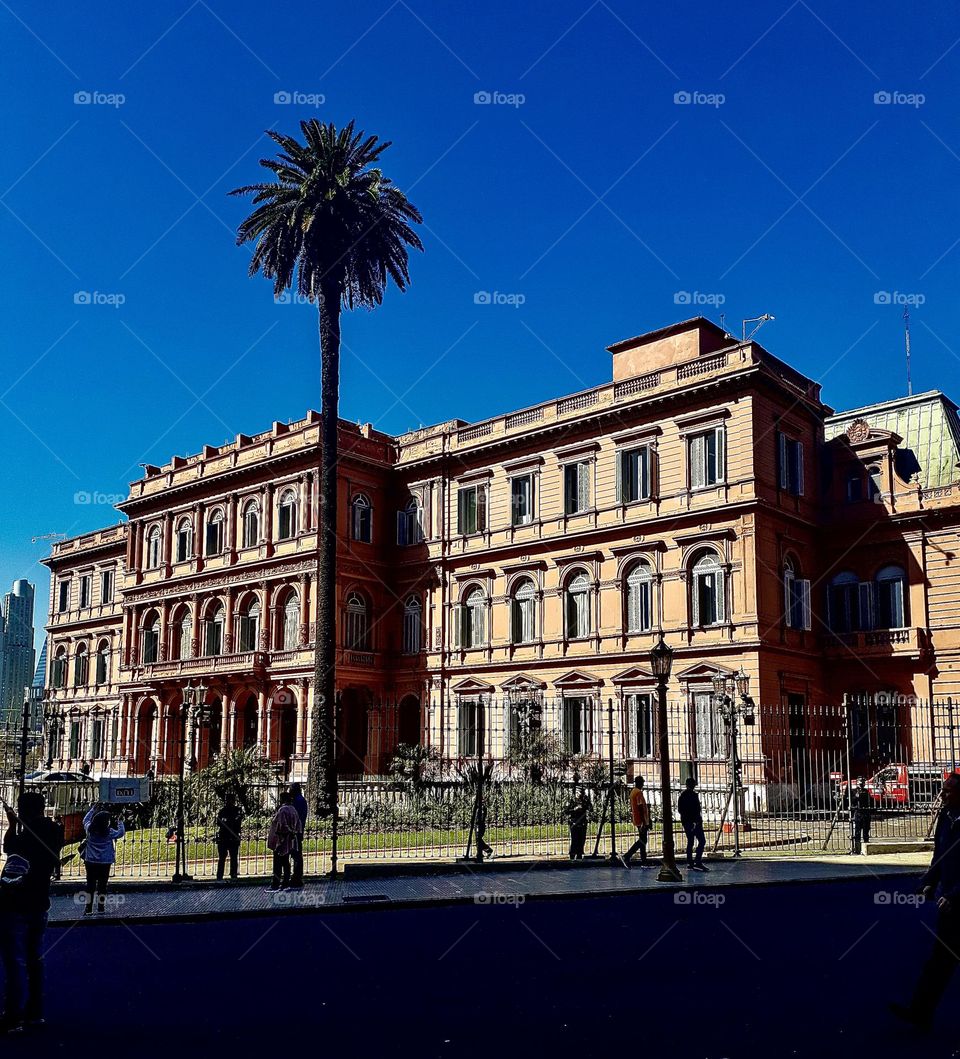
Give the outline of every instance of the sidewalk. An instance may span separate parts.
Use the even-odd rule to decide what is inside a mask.
[[[179,921],[210,917],[257,916],[311,912],[345,912],[359,908],[406,908],[455,903],[518,904],[529,900],[569,898],[687,889],[691,890],[840,881],[874,878],[882,890],[884,880],[920,874],[929,864],[929,854],[906,853],[859,857],[842,856],[708,861],[710,873],[681,871],[683,881],[671,885],[657,882],[657,868],[627,870],[607,862],[556,863],[495,861],[484,865],[445,865],[443,871],[424,869],[416,874],[383,874],[372,878],[349,872],[337,878],[308,879],[303,890],[266,893],[267,880],[245,880],[234,884],[206,882],[149,888],[118,882],[109,894],[106,913],[82,919],[82,899],[77,886],[56,888],[52,898],[50,926],[71,924],[84,926],[131,921]]]

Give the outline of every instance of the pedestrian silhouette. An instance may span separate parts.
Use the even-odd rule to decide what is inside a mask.
[[[571,798],[565,807],[564,814],[567,820],[570,832],[569,860],[583,860],[584,852],[589,815],[592,808],[592,803],[585,789],[582,789]]]
[[[853,840],[853,852],[857,854],[861,853],[863,844],[869,842],[872,817],[872,800],[870,792],[866,788],[866,782],[864,777],[859,777],[852,798],[852,807],[854,831]]]
[[[687,837],[686,858],[688,868],[699,871],[710,871],[701,863],[706,840],[703,827],[702,810],[699,796],[696,791],[697,781],[689,776],[685,782],[685,789],[679,796],[677,806],[681,824]],[[697,850],[694,855],[694,844]]]
[[[288,790],[280,794],[280,805],[271,823],[266,846],[273,852],[273,873],[271,883],[267,891],[272,893],[288,888],[290,884],[290,861],[291,853],[296,847],[301,835],[300,819],[293,805],[293,797]]]
[[[910,1004],[889,1004],[894,1015],[920,1029],[929,1029],[936,1009],[960,959],[960,774],[952,773],[945,780],[942,792],[942,805],[937,822],[933,856],[930,867],[921,880],[920,891],[927,899],[937,897],[938,915],[933,948],[922,970]]]
[[[125,827],[121,818],[116,820],[101,803],[97,803],[88,811],[83,821],[86,838],[82,844],[87,884],[86,901],[84,915],[90,916],[93,912],[94,895],[97,895],[97,913],[104,913],[108,882],[112,866],[115,861],[115,842],[125,835]]]
[[[224,797],[224,801],[216,820],[216,839],[218,854],[217,880],[223,880],[226,861],[229,856],[231,879],[237,879],[243,813],[233,792],[227,792]]]
[[[647,841],[651,820],[650,809],[643,792],[644,780],[639,774],[635,779],[633,789],[630,793],[630,804],[632,821],[638,832],[638,838],[626,853],[623,859],[624,866],[629,867],[633,856],[639,851],[640,857],[640,867],[648,867],[651,863],[647,857]]]
[[[304,839],[309,808],[307,801],[303,795],[301,783],[292,783],[289,789],[292,797],[292,804],[300,820],[300,833],[295,849],[291,852],[292,864],[292,870],[291,887],[298,888],[303,887],[304,865]]]

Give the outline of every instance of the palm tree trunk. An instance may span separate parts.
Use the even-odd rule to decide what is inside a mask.
[[[318,815],[328,817],[335,813],[337,794],[336,751],[337,745],[335,700],[336,624],[336,564],[338,513],[337,477],[341,291],[337,283],[322,283],[319,299],[319,320],[321,363],[321,472],[316,589],[317,593],[317,617],[315,639],[314,701],[311,720],[311,748],[308,784],[311,800]]]

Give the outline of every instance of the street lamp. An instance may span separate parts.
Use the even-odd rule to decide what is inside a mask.
[[[730,733],[730,801],[733,807],[733,825],[735,844],[734,857],[741,857],[740,840],[741,801],[743,794],[740,772],[741,766],[738,748],[738,721],[742,719],[745,725],[754,725],[754,704],[749,694],[750,678],[741,665],[739,672],[733,677],[718,672],[713,678],[714,697],[721,716]],[[739,695],[739,702],[734,696]],[[745,825],[744,830],[750,829]]]
[[[187,873],[184,816],[184,793],[187,738],[189,721],[191,741],[197,724],[209,723],[210,708],[204,704],[206,690],[201,684],[195,685],[187,684],[183,690],[183,697],[180,709],[180,753],[178,783],[178,796],[176,822],[176,864],[172,882],[177,883],[191,880],[191,876]]]
[[[672,667],[673,651],[666,643],[661,632],[659,640],[650,653],[650,666],[657,683],[657,720],[660,769],[662,830],[662,861],[657,881],[670,882],[681,881],[681,876],[676,866],[673,829],[667,712],[667,685]]]

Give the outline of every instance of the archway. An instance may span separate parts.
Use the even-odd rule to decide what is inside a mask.
[[[368,746],[369,707],[371,696],[368,688],[347,688],[341,693],[339,711],[338,735],[336,752],[338,773],[345,778],[362,777],[366,770],[366,761]]]
[[[250,693],[241,711],[239,720],[240,728],[240,746],[246,749],[258,746],[259,738],[259,705],[256,695]]]
[[[158,710],[155,701],[147,698],[141,705],[138,711],[138,718],[136,742],[134,749],[134,772],[138,775],[144,775],[151,766],[154,746],[156,739]]]
[[[420,701],[417,696],[411,694],[403,698],[399,704],[397,724],[397,743],[409,745],[419,745],[422,739]]]

